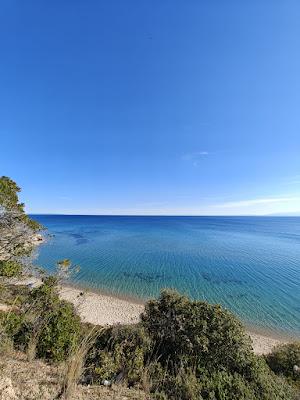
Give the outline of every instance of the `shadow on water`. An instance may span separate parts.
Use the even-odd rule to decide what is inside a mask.
[[[244,281],[239,279],[227,277],[217,276],[214,275],[206,272],[201,272],[202,277],[207,281],[214,284],[219,284],[217,285],[232,283],[240,285],[244,285],[248,283]]]
[[[68,233],[68,236],[71,237],[75,239],[75,243],[76,245],[80,245],[84,244],[89,243],[90,240],[86,238],[86,237],[81,234],[75,233]]]
[[[134,273],[127,272],[123,272],[123,274],[122,275],[127,278],[136,279],[150,283],[161,280],[165,280],[166,279],[168,280],[172,277],[161,274],[155,274],[157,273],[151,274],[139,272],[132,272]]]

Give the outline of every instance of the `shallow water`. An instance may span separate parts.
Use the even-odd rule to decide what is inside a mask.
[[[204,299],[214,303],[220,303],[233,311],[247,324],[260,330],[300,337],[300,217],[151,217],[34,215],[34,218],[42,223],[54,237],[47,243],[39,248],[39,254],[36,262],[49,270],[54,270],[56,261],[69,257],[73,263],[80,265],[80,271],[74,279],[74,283],[94,289],[98,289],[121,295],[128,295],[143,299],[156,296],[163,287],[172,287],[197,299]]]

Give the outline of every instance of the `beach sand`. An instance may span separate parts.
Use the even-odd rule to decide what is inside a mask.
[[[60,294],[61,298],[73,303],[77,309],[83,321],[98,325],[108,325],[123,324],[138,323],[140,314],[144,311],[144,305],[107,295],[86,291],[88,292],[83,292],[79,289],[65,286],[60,289]],[[270,352],[273,347],[283,342],[283,340],[248,331],[248,333],[252,339],[253,349],[256,354],[266,354]]]
[[[74,304],[82,320],[96,325],[105,325],[128,324],[137,323],[141,314],[145,306],[141,303],[104,294],[84,290],[69,286],[60,286],[60,297]],[[274,346],[286,342],[282,339],[268,336],[246,330],[252,339],[253,349],[256,354],[266,354],[270,352]],[[12,280],[11,283],[18,285],[26,285],[37,286],[42,282],[36,278],[26,278],[21,280]]]

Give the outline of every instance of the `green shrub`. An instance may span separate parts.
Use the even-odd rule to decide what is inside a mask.
[[[47,310],[51,310],[59,305],[60,301],[58,293],[58,289],[57,286],[58,282],[56,278],[52,276],[48,276],[43,279],[43,284],[38,287],[34,288],[30,294],[29,299],[29,303],[32,311],[36,312],[44,312]]]
[[[274,375],[259,357],[253,356],[253,362],[250,368],[252,369],[252,374],[248,375],[249,370],[240,374],[235,372],[223,371],[216,371],[213,373],[208,375],[204,375],[199,378],[202,386],[201,393],[203,399],[228,400],[290,400],[294,399],[294,391],[286,382]]]
[[[1,312],[0,315],[0,332],[4,332],[11,338],[19,331],[22,324],[22,315],[13,311],[8,311],[10,312]]]
[[[37,356],[48,360],[59,361],[64,360],[69,354],[73,347],[77,344],[81,334],[81,322],[79,316],[76,314],[74,306],[70,303],[59,299],[57,288],[57,279],[50,277],[43,279],[43,284],[39,287],[32,290],[26,297],[27,302],[22,309],[22,320],[15,332],[13,336],[14,342],[17,347],[24,350],[28,349],[29,344],[34,347],[34,352]]]
[[[201,388],[200,392],[203,399],[228,400],[254,400],[258,399],[255,395],[253,388],[249,384],[243,377],[236,373],[232,374],[225,371],[220,371],[214,373],[209,376],[203,376],[201,379]]]
[[[267,355],[266,358],[267,363],[272,370],[277,374],[281,374],[294,380],[300,382],[300,371],[296,374],[293,369],[296,364],[300,369],[300,342],[293,342],[295,343],[283,344],[275,347],[270,354]]]
[[[22,351],[26,351],[33,330],[33,324],[24,317],[23,316],[22,321],[22,322],[18,329],[13,336],[14,345],[17,349]]]
[[[118,372],[119,366],[117,362],[116,361],[114,354],[104,350],[105,351],[103,351],[99,353],[96,366],[94,368],[94,376],[96,377],[96,381],[100,382],[105,379],[109,380],[116,376]]]
[[[73,305],[64,301],[60,301],[57,308],[47,311],[44,315],[45,322],[42,326],[42,328],[38,336],[37,351],[37,357],[44,358],[49,360],[60,361],[66,359],[73,347],[77,345],[81,332],[81,326],[80,319],[76,314]]]
[[[87,357],[86,364],[86,377],[93,382],[98,383],[105,379],[115,379],[126,380],[130,386],[140,381],[143,374],[143,370],[146,363],[146,358],[150,348],[150,343],[148,338],[145,334],[143,328],[138,325],[132,326],[119,326],[107,328],[99,335]]]
[[[276,376],[270,369],[267,364],[264,358],[252,354],[249,359],[249,363],[242,373],[245,378],[253,388],[257,399],[266,400],[273,399],[278,400],[282,399],[287,400],[294,399],[294,391],[289,384],[285,380],[280,377]]]
[[[271,372],[263,360],[253,354],[253,359],[249,366],[243,373],[239,373],[225,370],[216,370],[210,373],[204,369],[200,375],[194,371],[182,368],[175,373],[171,373],[165,370],[160,371],[157,367],[151,371],[151,366],[149,369],[152,383],[151,390],[154,398],[178,400],[182,399],[219,400],[294,400],[295,391],[283,380]]]
[[[219,368],[239,369],[251,352],[251,343],[249,337],[245,334],[243,326],[230,312],[217,305],[213,305],[200,301],[193,301],[173,291],[166,290],[162,292],[158,300],[152,300],[146,304],[145,311],[142,315],[142,323],[152,340],[155,354],[159,355],[160,361],[171,368],[175,368],[183,363],[188,367],[201,369],[203,367],[212,370]]]
[[[13,311],[7,312],[0,312],[0,353],[5,354],[9,353],[13,351],[14,345],[14,340],[15,336],[19,331],[22,324],[22,315]]]
[[[252,352],[251,343],[240,322],[229,312],[220,307],[197,301],[193,301],[172,291],[163,291],[159,299],[148,302],[140,325],[108,328],[98,337],[92,350],[88,355],[86,366],[86,380],[98,383],[104,379],[113,380],[125,379],[129,385],[138,384],[150,393],[152,398],[158,400],[293,400],[293,390],[285,381],[278,377],[271,371],[263,358],[257,356]]]
[[[0,261],[0,276],[9,278],[13,277],[18,276],[21,274],[23,268],[21,264],[17,262],[13,261]]]
[[[253,355],[250,341],[241,324],[231,313],[216,305],[211,305],[205,302],[193,301],[172,291],[163,291],[158,300],[153,300],[148,303],[142,316],[142,323],[151,340],[152,346],[152,360],[161,365],[161,370],[157,366],[152,372],[149,366],[150,381],[152,385],[151,390],[158,396],[163,396],[169,399],[175,399],[240,400],[289,400],[293,399],[293,392],[290,386],[275,375],[268,367],[264,359]],[[155,369],[158,374],[158,378],[153,375]]]
[[[182,369],[176,375],[170,374],[165,374],[157,387],[153,385],[151,389],[153,393],[153,397],[156,399],[188,400],[202,400],[201,391],[201,386],[199,381],[194,373],[190,370],[186,370]]]

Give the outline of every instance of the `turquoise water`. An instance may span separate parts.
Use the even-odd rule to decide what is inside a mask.
[[[109,291],[115,294],[132,296],[144,299],[158,295],[161,288],[171,287],[198,299],[204,299],[214,303],[220,303],[233,311],[247,324],[255,328],[300,337],[300,217],[131,217],[109,216],[70,216],[40,215],[33,217],[43,224],[54,237],[47,243],[39,248],[38,264],[52,270],[57,260],[69,258],[81,267],[79,274],[74,279],[74,283],[94,289]]]

